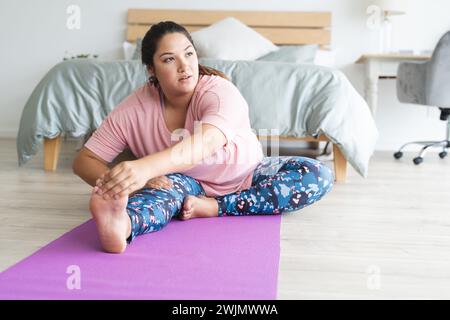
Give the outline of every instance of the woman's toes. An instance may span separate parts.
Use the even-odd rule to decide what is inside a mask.
[[[192,196],[187,196],[184,201],[183,206],[182,213],[181,211],[180,217],[184,220],[190,219],[194,211],[193,209],[194,205],[193,204],[193,200]]]
[[[187,211],[192,210],[193,204],[193,200],[191,196],[187,196],[184,201],[183,206],[183,210]]]
[[[190,219],[192,214],[192,210],[183,210],[180,215],[181,220],[186,220]]]

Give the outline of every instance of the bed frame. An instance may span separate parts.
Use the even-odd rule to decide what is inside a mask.
[[[195,10],[165,10],[143,9],[128,9],[128,25],[126,37],[127,41],[134,42],[139,38],[143,37],[152,24],[166,20],[171,20],[181,24],[191,32],[208,26],[220,20],[231,16],[238,19],[278,45],[289,45],[316,44],[325,49],[329,48],[331,37],[331,12],[289,12],[257,11],[217,11]],[[61,136],[54,139],[45,138],[44,145],[44,165],[46,171],[55,171],[59,155],[61,140]],[[347,173],[347,162],[338,146],[333,143],[335,177],[337,182],[345,182]],[[317,138],[309,137],[299,138],[280,136],[257,136],[261,140],[269,140],[273,139],[303,141],[309,142],[330,141],[324,134]]]

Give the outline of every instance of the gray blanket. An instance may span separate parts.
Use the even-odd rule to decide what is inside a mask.
[[[363,176],[367,176],[369,160],[373,152],[378,133],[367,105],[347,79],[340,71],[318,66],[273,62],[251,61],[229,61],[206,59],[201,59],[200,63],[216,68],[224,72],[237,87],[249,104],[251,126],[262,134],[261,129],[276,129],[279,135],[298,137],[325,135],[340,147],[349,163]],[[40,149],[44,137],[53,138],[61,134],[80,137],[96,129],[109,112],[130,93],[145,83],[147,76],[145,69],[139,61],[102,61],[82,59],[62,62],[51,69],[44,77],[33,91],[23,110],[17,140],[17,147],[19,166],[25,163]]]

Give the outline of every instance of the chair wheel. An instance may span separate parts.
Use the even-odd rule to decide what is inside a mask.
[[[414,164],[418,165],[423,162],[423,158],[421,157],[417,157],[413,159]]]
[[[439,153],[439,157],[442,159],[446,157],[447,156],[447,152],[445,151],[443,151]]]
[[[394,156],[395,159],[400,159],[403,155],[404,154],[400,151],[396,152],[395,152],[393,156]]]

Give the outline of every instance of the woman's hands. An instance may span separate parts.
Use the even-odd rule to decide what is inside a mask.
[[[115,199],[128,195],[144,187],[151,177],[148,172],[147,167],[146,169],[138,159],[133,161],[123,161],[110,170],[106,171],[96,182],[96,184],[99,188],[99,194],[103,195],[104,199],[114,198]]]
[[[131,195],[144,187],[151,188],[161,188],[170,189],[173,185],[172,180],[164,176],[155,177],[148,180],[142,168],[140,163],[135,163],[139,160],[129,161],[122,162],[110,170],[106,172],[96,181],[96,185],[100,191],[99,194],[103,195],[104,199],[112,198],[117,199],[126,195]]]

